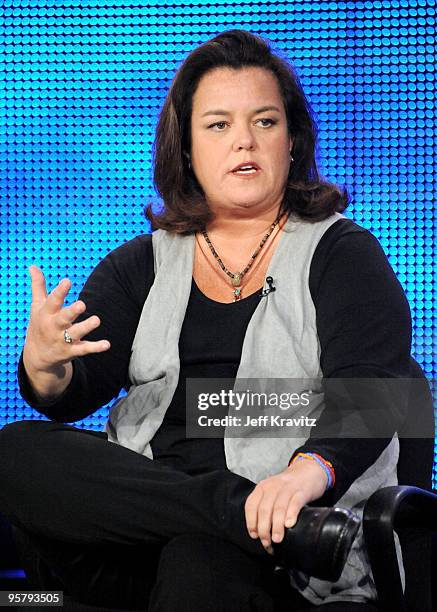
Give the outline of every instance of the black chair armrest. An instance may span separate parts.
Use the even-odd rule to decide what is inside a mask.
[[[376,491],[368,500],[364,508],[363,519],[363,530],[364,538],[378,595],[379,608],[383,611],[411,612],[411,607],[407,607],[406,597],[404,597],[395,546],[394,531],[400,531],[404,529],[417,528],[419,534],[426,530],[437,531],[437,495],[423,489],[411,486],[389,486]],[[422,601],[420,610],[426,612],[431,611],[431,587],[430,578],[425,583],[430,593],[423,594],[430,607],[424,609]]]

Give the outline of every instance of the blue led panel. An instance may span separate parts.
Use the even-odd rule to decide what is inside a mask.
[[[433,267],[436,219],[433,189],[435,177],[435,4],[421,1],[325,2],[153,2],[117,0],[4,0],[1,9],[1,133],[1,324],[2,343],[0,391],[1,396],[0,425],[22,418],[42,418],[19,397],[16,381],[16,365],[24,339],[30,300],[27,268],[33,261],[42,267],[51,288],[66,274],[73,281],[72,300],[97,262],[112,248],[149,229],[141,209],[154,198],[151,170],[151,149],[157,117],[175,70],[189,51],[223,30],[239,27],[263,35],[295,65],[318,119],[320,134],[318,158],[322,173],[331,180],[348,186],[353,201],[346,214],[378,236],[405,290],[412,310],[414,329],[413,353],[429,378],[436,377],[436,280]],[[78,425],[102,430],[108,411],[105,407]]]

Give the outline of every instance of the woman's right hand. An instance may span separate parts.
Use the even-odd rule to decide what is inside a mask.
[[[79,300],[67,307],[62,307],[72,284],[68,278],[64,278],[51,293],[47,294],[46,283],[43,273],[38,267],[33,265],[28,269],[32,280],[32,300],[30,316],[23,353],[23,360],[27,375],[37,395],[43,398],[52,398],[61,394],[71,380],[72,372],[71,362],[78,357],[93,353],[103,352],[110,348],[110,344],[107,340],[93,341],[83,341],[82,338],[100,325],[100,319],[94,315],[81,322],[74,324],[75,319],[87,309],[84,302]],[[64,335],[66,329],[72,339],[71,343],[66,342]]]

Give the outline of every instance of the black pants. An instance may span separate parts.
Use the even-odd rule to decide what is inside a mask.
[[[29,568],[38,559],[47,566],[64,591],[78,600],[103,606],[164,612],[216,612],[302,610],[307,606],[304,599],[275,575],[273,558],[267,554],[258,539],[254,540],[248,535],[244,515],[244,501],[254,487],[254,483],[227,470],[217,471],[195,476],[175,470],[118,445],[108,442],[104,433],[85,430],[59,423],[29,420],[9,424],[0,431],[0,510],[17,528],[21,539],[27,544]],[[344,610],[349,608],[324,606],[320,610]]]

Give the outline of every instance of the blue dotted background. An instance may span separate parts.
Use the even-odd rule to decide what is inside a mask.
[[[33,261],[43,268],[50,288],[67,274],[73,283],[71,302],[98,261],[115,246],[149,229],[141,209],[156,198],[152,185],[151,150],[157,117],[175,70],[194,47],[226,29],[243,28],[263,36],[296,66],[320,125],[319,165],[325,177],[348,186],[353,202],[346,214],[373,232],[379,239],[406,292],[415,324],[413,353],[430,379],[436,376],[436,280],[433,267],[436,220],[434,195],[435,163],[435,3],[388,1],[356,2],[153,2],[118,0],[4,0],[0,9],[0,43],[1,191],[1,332],[0,425],[22,418],[43,418],[20,399],[16,381],[16,364],[24,340],[31,293],[26,269]],[[102,430],[109,409],[103,408],[77,425]]]

